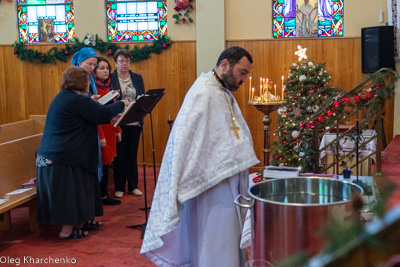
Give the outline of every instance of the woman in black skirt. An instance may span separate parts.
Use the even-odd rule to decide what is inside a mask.
[[[109,105],[103,106],[88,97],[90,78],[88,70],[77,67],[71,67],[64,72],[60,91],[50,104],[47,116],[42,140],[38,150],[36,162],[37,168],[38,216],[38,221],[62,226],[58,237],[62,239],[73,239],[87,236],[87,232],[81,230],[82,225],[96,216],[101,216],[103,212],[97,175],[98,167],[98,160],[97,125],[109,123],[111,119],[120,113],[129,102],[124,100]]]

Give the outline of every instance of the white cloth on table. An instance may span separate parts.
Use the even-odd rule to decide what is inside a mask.
[[[188,92],[178,114],[169,138],[165,151],[141,250],[141,254],[160,266],[200,266],[205,262],[220,262],[231,258],[240,259],[239,246],[242,223],[240,213],[233,202],[236,192],[247,195],[248,179],[248,169],[259,162],[254,152],[252,138],[250,132],[238,106],[232,94],[222,88],[213,76],[212,71],[200,76]],[[236,218],[231,222],[223,222],[224,228],[214,229],[213,233],[208,233],[201,237],[201,233],[210,228],[210,222],[221,223],[220,214],[213,212],[214,208],[231,219]],[[233,109],[236,116],[235,124],[240,128],[238,132],[240,139],[236,138],[235,132],[230,129],[232,122],[231,114],[224,95],[233,103]],[[182,215],[183,210],[194,213],[193,206],[198,206],[200,217],[194,218],[188,218]],[[186,225],[197,225],[199,233],[187,233]],[[239,256],[232,255],[233,247]],[[217,231],[222,240],[215,238]],[[200,250],[192,249],[197,246],[201,246]],[[214,256],[206,256],[210,252]],[[182,239],[185,235],[190,237]],[[238,182],[234,186],[236,178]],[[207,213],[209,217],[203,215]],[[230,266],[240,266],[235,264]]]

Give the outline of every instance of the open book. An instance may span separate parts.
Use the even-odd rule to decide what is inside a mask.
[[[119,95],[119,92],[115,90],[110,90],[110,92],[109,92],[98,100],[98,103],[102,104],[100,105],[104,105],[106,104],[110,101],[115,98]]]
[[[138,96],[136,102],[131,102],[129,106],[127,106],[118,121],[114,123],[114,127],[130,123],[137,122],[141,122],[146,114],[150,113],[161,98],[164,94],[164,88],[160,89],[154,89],[148,90],[145,94]]]

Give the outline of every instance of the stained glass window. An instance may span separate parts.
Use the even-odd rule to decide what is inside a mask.
[[[20,42],[27,43],[58,43],[75,42],[75,33],[73,0],[18,0],[17,4],[17,8],[19,35]]]
[[[106,5],[107,25],[107,31],[108,41],[116,42],[123,41],[149,41],[158,39],[161,35],[167,35],[167,0],[159,1],[122,0],[108,0]]]
[[[313,37],[343,36],[343,28],[344,0],[272,0],[273,22],[273,38]]]

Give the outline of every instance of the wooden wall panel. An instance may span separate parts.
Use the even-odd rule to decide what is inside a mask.
[[[254,62],[252,74],[253,80],[253,87],[257,88],[259,77],[268,77],[277,84],[277,91],[280,92],[282,75],[287,77],[289,66],[298,59],[294,54],[298,44],[307,48],[307,56],[317,62],[327,62],[326,70],[332,75],[331,86],[335,86],[349,90],[365,77],[361,72],[361,38],[331,38],[329,39],[309,39],[228,41],[227,46],[238,45],[244,47],[252,54]],[[38,64],[23,62],[15,57],[12,45],[1,45],[0,50],[0,124],[8,123],[26,119],[32,114],[46,114],[49,104],[58,91],[63,71],[71,65],[70,60],[66,63],[60,62],[56,64]],[[175,119],[185,95],[196,78],[196,43],[192,41],[173,42],[172,46],[158,55],[151,55],[150,59],[132,64],[132,70],[143,75],[146,90],[156,88],[165,88],[165,94],[163,98],[155,108],[152,114],[153,124],[156,164],[160,165],[169,133],[168,118]],[[262,120],[263,115],[248,103],[248,81],[234,94],[252,133],[258,158],[263,161],[262,147],[264,134]],[[146,164],[152,164],[152,139],[150,133],[150,117],[146,116],[144,129]],[[391,140],[393,132],[393,103],[391,100],[386,107],[385,127],[387,142]],[[52,45],[38,45],[29,47],[45,52],[50,49]],[[114,69],[113,57],[106,56]],[[139,163],[143,162],[141,148],[139,152]],[[271,117],[276,121],[276,111]],[[272,122],[272,132],[277,128]]]

